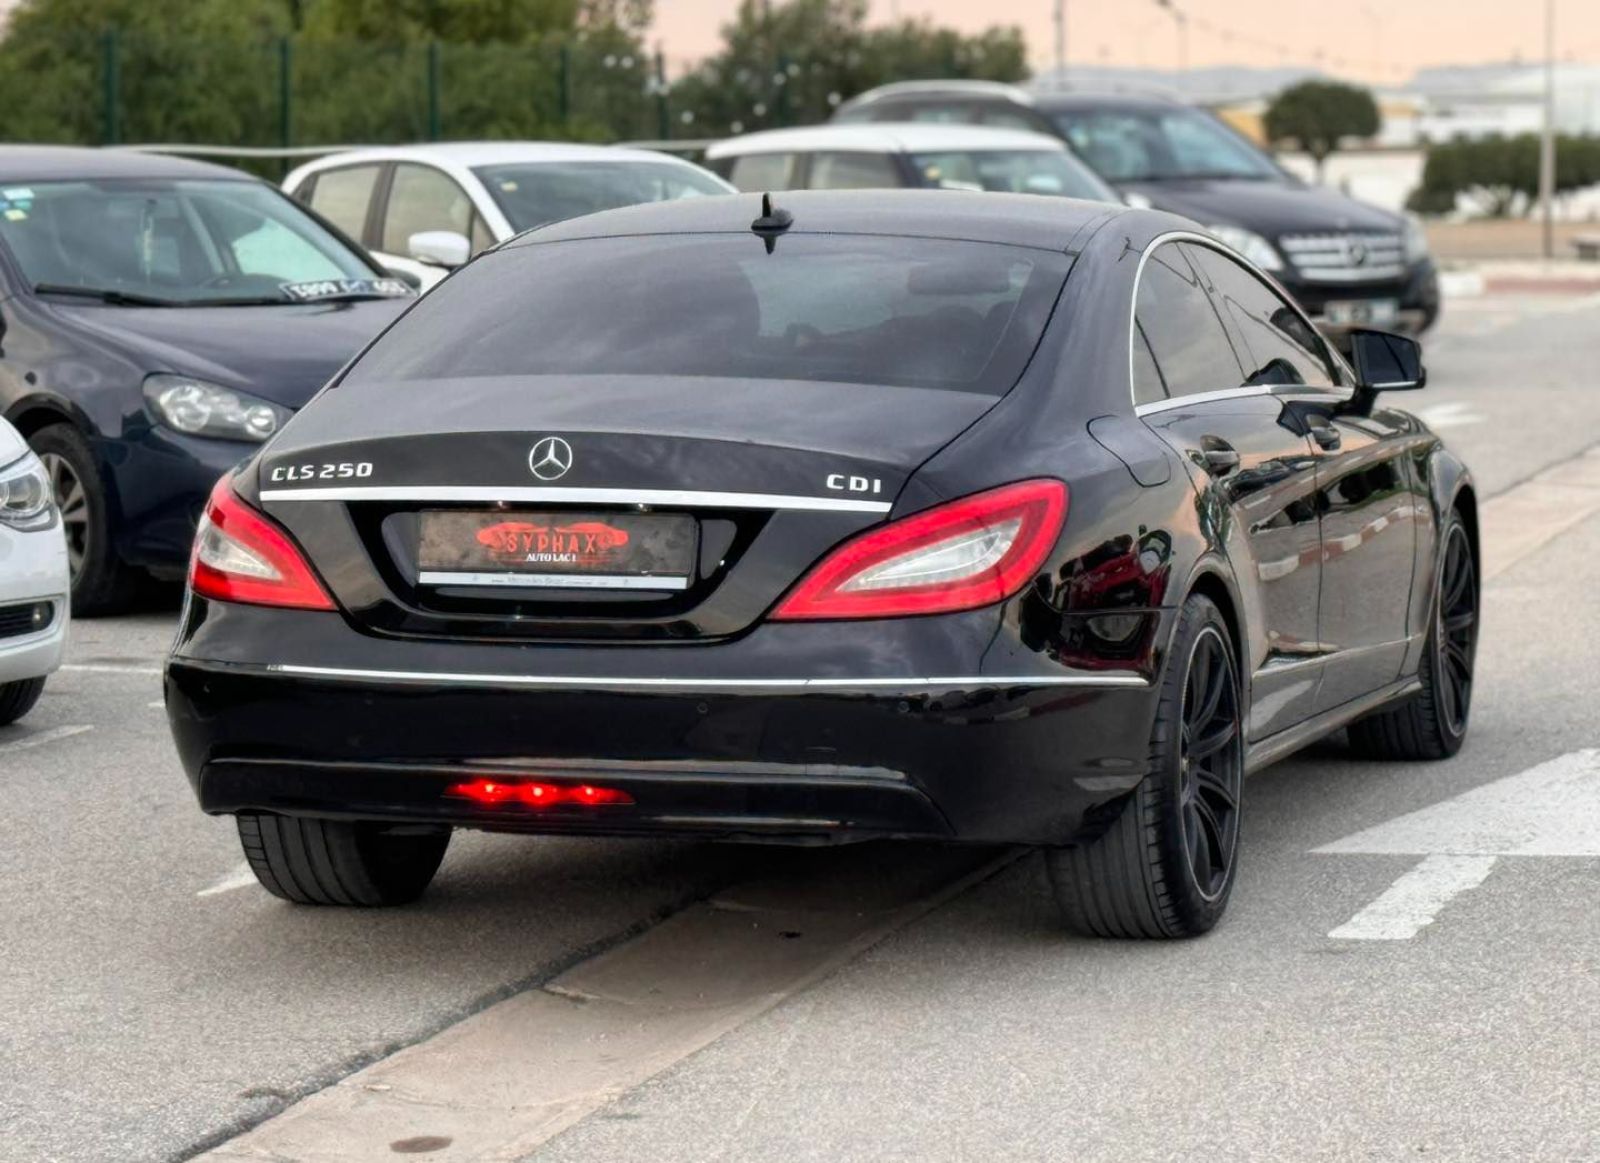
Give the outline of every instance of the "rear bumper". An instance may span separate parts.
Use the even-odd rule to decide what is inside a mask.
[[[167,708],[180,755],[204,810],[433,822],[498,830],[623,835],[661,833],[821,842],[887,836],[990,842],[1064,843],[1093,830],[1143,778],[1155,695],[1146,675],[1039,667],[1033,673],[916,678],[864,674],[854,678],[810,678],[775,670],[767,677],[732,677],[709,658],[766,656],[804,665],[799,638],[861,644],[863,626],[764,626],[751,635],[766,644],[596,652],[637,677],[550,674],[563,659],[560,648],[513,648],[518,673],[400,669],[377,643],[367,667],[341,662],[260,664],[176,655],[166,669]],[[480,805],[446,790],[467,777],[597,784],[629,793],[632,806],[541,808]],[[337,640],[355,637],[335,615],[287,615],[288,619],[325,624]],[[291,636],[281,641],[278,656],[310,653]],[[505,647],[476,647],[480,662],[507,657]],[[947,644],[962,633],[926,633],[922,638]],[[268,621],[287,616],[248,610],[247,616]],[[651,656],[653,674],[637,669],[643,653]]]

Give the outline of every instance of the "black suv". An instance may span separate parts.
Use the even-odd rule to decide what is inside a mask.
[[[1072,92],[1034,95],[1011,86],[980,82],[913,82],[872,89],[841,106],[833,120],[844,122],[942,121],[1028,128],[1057,135],[1130,202],[1185,215],[1272,273],[1329,332],[1372,326],[1419,333],[1432,326],[1440,310],[1437,275],[1419,222],[1300,181],[1240,134],[1206,111],[1158,96]]]

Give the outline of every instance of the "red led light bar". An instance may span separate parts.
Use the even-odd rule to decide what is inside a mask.
[[[585,784],[567,785],[536,781],[479,778],[454,784],[447,789],[446,795],[469,799],[482,806],[514,805],[539,809],[566,805],[595,806],[631,805],[635,802],[631,795],[618,789]]]

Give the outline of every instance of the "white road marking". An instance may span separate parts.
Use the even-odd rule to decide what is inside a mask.
[[[242,861],[232,872],[212,885],[197,892],[196,896],[202,898],[212,896],[255,885],[257,881],[248,864]]]
[[[1318,853],[1517,856],[1600,857],[1600,749],[1588,749],[1569,754],[1313,850]]]
[[[1344,940],[1408,940],[1434,921],[1438,914],[1452,899],[1482,883],[1498,860],[1492,856],[1436,855],[1429,856],[1393,883],[1383,894],[1345,923],[1328,934],[1330,938]]]
[[[1472,405],[1462,402],[1442,402],[1420,409],[1418,415],[1429,428],[1436,430],[1468,426],[1484,422],[1488,417],[1474,409]]]
[[[162,674],[162,667],[136,664],[66,664],[59,668],[65,672],[101,673],[137,674],[158,676]]]
[[[81,724],[79,725],[66,725],[47,729],[26,735],[11,741],[0,743],[0,755],[5,755],[36,747],[93,730],[93,724]]]
[[[1422,855],[1425,859],[1392,884],[1380,897],[1328,935],[1334,939],[1409,940],[1430,923],[1450,900],[1482,883],[1500,857],[1600,857],[1600,749],[1587,749],[1566,755],[1312,850],[1316,853]]]

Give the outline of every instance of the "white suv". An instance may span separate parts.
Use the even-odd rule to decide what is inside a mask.
[[[67,549],[60,515],[53,501],[51,483],[44,467],[12,425],[0,418],[0,727],[13,722],[33,707],[43,689],[45,677],[59,667],[65,648],[69,618],[69,573]]]

